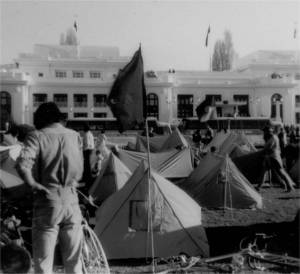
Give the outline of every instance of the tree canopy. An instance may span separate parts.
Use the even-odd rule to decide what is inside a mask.
[[[233,47],[232,36],[230,31],[226,30],[225,30],[223,39],[218,39],[215,44],[214,49],[212,60],[212,70],[215,71],[221,71],[230,70],[232,67],[233,61],[236,54],[236,53]]]

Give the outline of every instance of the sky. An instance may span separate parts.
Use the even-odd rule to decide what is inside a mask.
[[[225,29],[231,32],[235,51],[241,57],[258,50],[295,50],[300,48],[300,0],[296,1],[283,0],[247,1],[213,1],[173,1],[161,0],[152,1],[148,0],[132,1],[69,0],[51,1],[36,0],[32,1],[22,0],[0,0],[0,64],[12,63],[19,53],[23,52],[32,53],[34,44],[59,44],[60,35],[72,26],[76,19],[78,26],[78,37],[81,45],[118,46],[122,56],[132,56],[141,42],[145,69],[162,70],[173,68],[177,70],[209,70],[209,57],[212,53],[214,44],[218,39],[222,39]],[[209,37],[209,46],[205,48],[205,39],[209,24],[211,30]],[[296,39],[294,39],[294,31],[296,27],[298,30]]]

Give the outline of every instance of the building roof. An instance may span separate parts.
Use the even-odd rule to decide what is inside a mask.
[[[34,47],[33,53],[21,53],[18,58],[25,59],[50,59],[48,58],[57,59],[71,59],[75,58],[86,59],[116,59],[120,58],[119,48],[117,47],[94,46],[68,45],[50,45],[36,44]]]
[[[266,64],[275,65],[273,64],[282,65],[293,65],[297,64],[300,65],[300,51],[298,50],[279,50],[275,51],[267,50],[260,50],[249,54],[242,58],[238,59],[236,65],[237,69],[254,64]]]

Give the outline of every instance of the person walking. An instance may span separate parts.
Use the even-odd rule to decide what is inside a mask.
[[[88,189],[92,180],[91,171],[91,156],[93,151],[95,147],[94,137],[92,133],[88,124],[89,123],[85,123],[84,126],[83,145],[83,150],[84,166],[84,170],[82,179],[85,183],[85,188],[87,188]]]
[[[51,102],[40,104],[34,116],[34,124],[36,129],[28,134],[24,142],[24,146],[16,162],[16,169],[26,184],[31,187],[33,194],[33,209],[32,232],[34,273],[52,273],[55,247],[57,240],[59,241],[60,248],[66,273],[82,273],[81,253],[82,239],[83,234],[81,225],[82,219],[76,188],[78,182],[82,175],[83,169],[82,142],[79,134],[71,129],[66,128],[60,123],[62,115],[55,103]]]
[[[278,137],[274,133],[272,127],[268,126],[264,128],[264,138],[265,144],[263,150],[264,154],[264,158],[262,174],[261,179],[256,189],[259,190],[264,181],[264,173],[270,169],[274,175],[276,175],[282,184],[283,184],[286,191],[290,191],[294,190],[294,183],[290,177],[284,169],[282,160],[281,155],[280,146]]]

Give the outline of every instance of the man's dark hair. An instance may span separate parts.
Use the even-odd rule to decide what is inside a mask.
[[[53,123],[56,123],[62,121],[63,117],[63,116],[56,104],[53,102],[47,102],[40,105],[34,114],[34,125],[37,129],[41,129]]]

